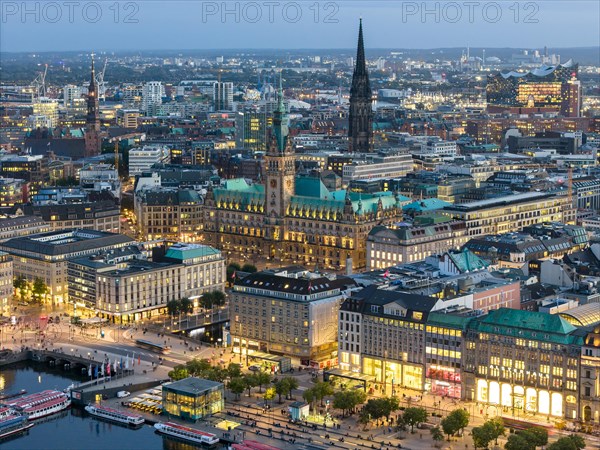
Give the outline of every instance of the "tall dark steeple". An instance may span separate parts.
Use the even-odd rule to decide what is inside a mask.
[[[349,126],[348,132],[349,140],[349,150],[352,152],[370,152],[372,149],[372,122],[373,118],[372,105],[372,95],[366,63],[364,47],[362,24],[362,19],[360,19],[357,53],[350,93]]]
[[[100,126],[98,96],[98,88],[96,83],[94,61],[93,54],[92,54],[90,83],[88,88],[87,103],[86,128],[85,133],[85,152],[86,156],[92,156],[100,154],[101,147]]]

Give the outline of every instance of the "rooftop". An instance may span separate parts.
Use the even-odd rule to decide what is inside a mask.
[[[223,387],[223,384],[218,382],[194,377],[188,377],[188,378],[163,385],[163,391],[176,391],[187,394],[196,395],[200,395],[209,390],[214,390]]]
[[[85,230],[71,229],[38,234],[15,238],[0,244],[1,249],[12,254],[37,253],[50,256],[68,255],[92,251],[99,248],[129,244],[134,243],[134,239],[124,235],[94,230]]]

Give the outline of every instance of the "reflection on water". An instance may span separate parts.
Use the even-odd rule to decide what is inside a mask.
[[[111,422],[102,421],[75,407],[58,414],[36,420],[36,424],[27,433],[0,441],[1,450],[29,450],[33,449],[56,450],[102,450],[106,449],[117,450],[123,449],[132,450],[197,450],[199,447],[158,435],[152,426],[146,425],[138,429],[120,426]],[[3,392],[14,392],[24,388],[30,393],[48,389],[63,390],[74,381],[84,381],[80,376],[58,369],[53,369],[41,364],[20,363],[9,368],[3,368],[0,374],[0,383],[4,384]]]

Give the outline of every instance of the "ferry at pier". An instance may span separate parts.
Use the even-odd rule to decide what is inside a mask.
[[[157,432],[183,440],[195,443],[199,443],[208,446],[213,446],[219,443],[219,438],[214,434],[191,428],[170,422],[157,422],[154,426]]]
[[[4,402],[4,405],[13,408],[18,412],[28,417],[29,420],[40,418],[57,413],[68,408],[71,404],[71,400],[69,396],[62,392],[54,390],[47,390],[39,393],[29,395],[16,399]]]
[[[22,433],[26,431],[30,428],[35,424],[28,421],[27,417],[19,414],[13,413],[14,414],[5,415],[0,418],[0,439],[20,433]]]
[[[121,411],[111,408],[99,405],[87,405],[84,409],[90,414],[101,418],[136,427],[143,425],[146,421],[142,416]]]

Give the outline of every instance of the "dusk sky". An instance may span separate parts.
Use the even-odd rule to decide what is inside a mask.
[[[227,7],[233,12],[222,18],[223,2],[184,1],[88,2],[75,0],[72,11],[61,1],[27,2],[30,12],[23,17],[23,2],[1,0],[0,47],[1,51],[120,50],[266,48],[354,48],[359,16],[364,20],[366,46],[372,48],[419,48],[476,46],[481,47],[522,47],[531,48],[550,47],[599,46],[600,1],[588,1],[489,2],[481,1],[470,7],[468,2],[426,2],[429,13],[423,17],[423,2],[343,0],[335,2],[300,1],[296,2],[274,1],[241,2],[228,2]],[[268,20],[271,9],[272,23]]]

